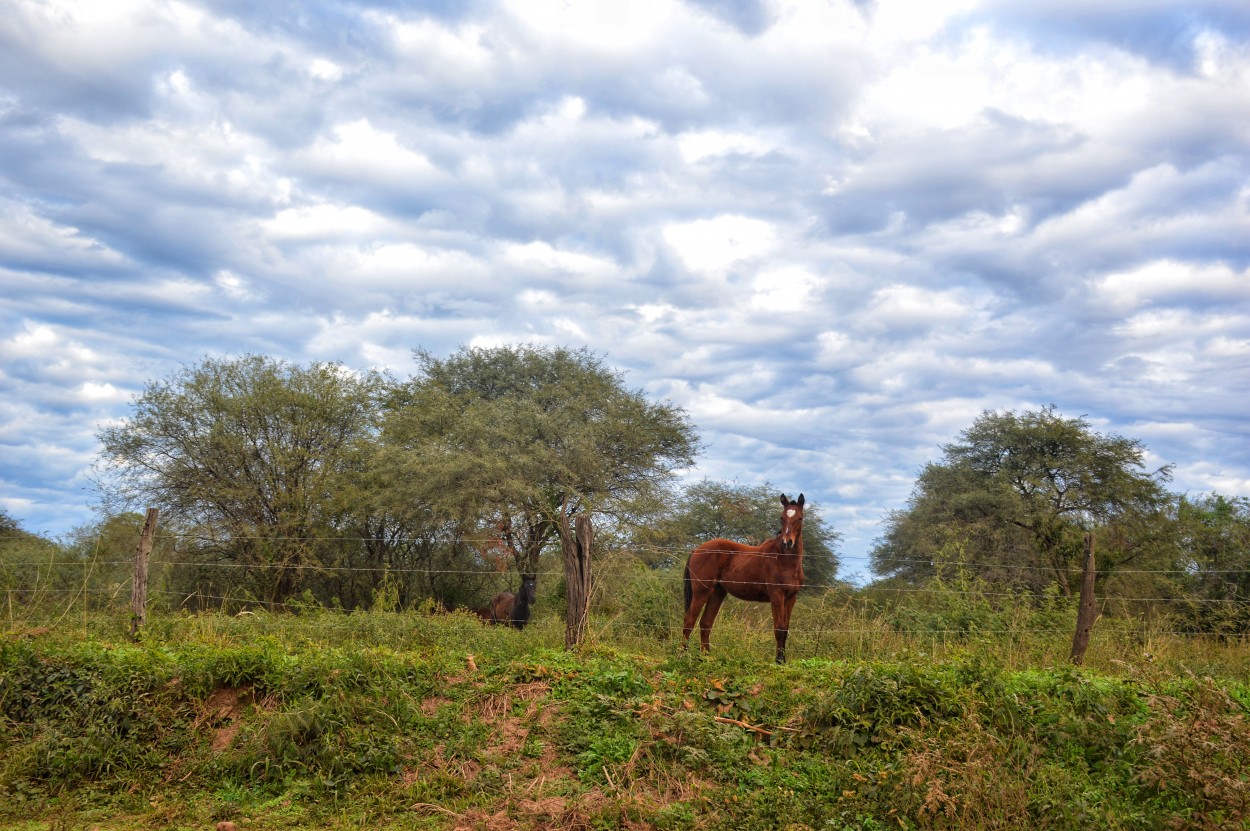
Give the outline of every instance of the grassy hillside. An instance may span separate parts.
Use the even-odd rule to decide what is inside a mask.
[[[466,616],[384,612],[346,615],[311,611],[306,614],[164,617],[152,621],[140,645],[128,642],[122,621],[80,620],[47,628],[13,624],[0,643],[0,827],[23,829],[209,829],[225,821],[239,828],[541,829],[1250,828],[1250,692],[1239,664],[1210,678],[1185,671],[1183,656],[1161,662],[1138,647],[1078,672],[1034,647],[998,649],[992,638],[934,649],[895,641],[873,654],[808,654],[781,668],[768,663],[771,647],[758,631],[718,623],[713,658],[684,657],[671,641],[598,639],[579,654],[566,653],[558,621],[544,618],[523,632],[487,627]],[[1193,657],[1210,672],[1212,657],[1195,649]]]

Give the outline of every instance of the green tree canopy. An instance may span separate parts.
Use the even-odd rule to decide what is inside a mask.
[[[315,363],[305,367],[261,356],[234,359],[209,359],[148,385],[134,403],[130,418],[100,430],[104,476],[99,485],[109,508],[160,507],[163,524],[175,523],[191,528],[234,561],[263,566],[250,575],[266,598],[277,601],[297,590],[307,568],[319,565],[318,540],[332,537],[335,520],[343,510],[336,497],[346,486],[348,473],[360,469],[376,429],[382,378],[375,374],[356,375],[335,364]]]
[[[388,406],[380,463],[391,499],[435,506],[439,514],[479,528],[484,541],[497,541],[513,554],[521,572],[533,572],[544,545],[567,532],[569,518],[584,511],[609,515],[656,494],[679,468],[690,465],[697,450],[697,437],[684,412],[671,404],[651,402],[641,392],[627,388],[621,375],[587,350],[525,346],[462,349],[444,360],[418,349],[419,372],[407,383],[397,387]]]
[[[0,507],[0,584],[8,603],[60,603],[66,600],[63,590],[73,585],[80,572],[63,569],[58,561],[59,548],[55,543],[41,536],[25,531],[17,520]]]
[[[1180,625],[1193,631],[1243,634],[1250,630],[1250,499],[1212,493],[1179,499],[1177,518],[1180,556],[1175,568],[1182,574],[1179,608]]]
[[[1145,527],[1135,518],[1158,512],[1171,498],[1162,485],[1169,479],[1169,467],[1147,473],[1144,463],[1145,449],[1139,441],[1095,432],[1084,418],[1064,418],[1051,405],[1037,412],[985,412],[956,441],[943,447],[943,461],[925,466],[918,480],[907,509],[890,515],[885,534],[872,552],[873,569],[877,574],[914,579],[930,575],[935,567],[954,556],[985,566],[992,577],[1035,587],[1049,576],[1066,595],[1071,591],[1068,575],[1080,554],[1083,531],[1099,527],[1116,528],[1120,562],[1143,540],[1133,538],[1134,529]]]

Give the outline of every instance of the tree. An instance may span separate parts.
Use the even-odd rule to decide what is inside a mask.
[[[623,377],[585,349],[504,346],[493,348],[465,348],[443,360],[421,349],[414,353],[420,369],[408,383],[398,386],[388,403],[379,465],[392,500],[432,505],[437,513],[474,530],[481,540],[499,542],[511,553],[521,574],[534,574],[542,549],[555,540],[572,541],[571,518],[581,513],[612,514],[656,493],[680,467],[690,465],[697,449],[697,438],[684,412],[671,404],[650,402],[641,392],[626,388]]]
[[[1244,634],[1250,630],[1250,499],[1212,493],[1193,497],[1183,497],[1178,501],[1177,522],[1179,530],[1181,556],[1175,566],[1183,573],[1184,597],[1176,604],[1180,619],[1179,625],[1188,630],[1224,634]]]
[[[3,508],[0,508],[0,541],[4,541],[15,537],[23,533],[17,520],[9,515]]]
[[[704,479],[688,486],[675,502],[674,508],[652,528],[639,532],[639,542],[652,565],[675,565],[683,562],[694,547],[713,538],[725,538],[752,545],[757,545],[776,536],[778,531],[778,497],[781,491],[769,482],[754,486]],[[815,501],[807,501],[803,528],[804,548],[804,566],[807,590],[825,588],[833,584],[839,567],[835,547],[840,535],[826,524]]]
[[[200,559],[251,566],[246,576],[260,595],[275,602],[297,592],[315,570],[335,533],[335,523],[345,510],[336,498],[349,473],[361,469],[375,434],[383,379],[375,373],[355,374],[336,364],[316,363],[303,367],[261,356],[247,356],[237,359],[210,359],[147,385],[128,419],[99,431],[105,475],[99,483],[107,507],[159,507],[167,521],[194,529],[201,541]]]
[[[985,489],[974,471],[946,464],[930,463],[922,469],[905,509],[889,511],[883,533],[870,553],[873,572],[888,576],[891,583],[916,586],[935,578],[951,579],[970,566],[987,582],[1014,585],[1037,591],[1049,582],[1045,573],[1020,569],[1018,565],[1033,558],[1033,542],[1026,531],[1001,519],[1008,509],[1005,492]]]
[[[878,574],[920,576],[941,562],[940,555],[952,539],[979,564],[1019,575],[1012,581],[1028,584],[1048,573],[1064,595],[1071,595],[1070,573],[1084,552],[1084,531],[1102,527],[1118,545],[1110,565],[1124,562],[1145,549],[1133,530],[1141,525],[1134,518],[1158,512],[1170,499],[1162,484],[1169,479],[1169,467],[1146,473],[1141,442],[1093,431],[1085,418],[1064,419],[1051,406],[1024,413],[986,411],[955,442],[943,447],[943,462],[927,466],[919,478],[907,511],[891,515],[885,536],[872,551],[873,567]]]
[[[4,591],[4,601],[12,618],[12,609],[35,605],[48,606],[63,603],[68,593],[78,586],[81,572],[78,568],[67,570],[60,548],[50,540],[23,530],[16,519],[0,508],[0,586]]]

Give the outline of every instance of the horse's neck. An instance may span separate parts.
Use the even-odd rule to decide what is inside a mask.
[[[761,553],[771,553],[780,556],[792,556],[799,560],[802,560],[803,550],[802,539],[800,535],[792,552],[787,552],[783,544],[781,534],[767,541],[760,546]]]
[[[527,620],[529,613],[529,597],[523,584],[516,597],[512,618],[514,620]]]

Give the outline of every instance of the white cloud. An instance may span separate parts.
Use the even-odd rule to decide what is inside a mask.
[[[0,432],[19,458],[56,457],[55,472],[0,471],[0,499],[37,523],[83,501],[73,482],[90,459],[95,426],[125,414],[125,396],[201,356],[256,352],[410,372],[412,350],[524,342],[591,347],[644,389],[687,406],[711,449],[692,474],[798,483],[847,534],[848,555],[864,556],[885,510],[902,505],[918,467],[982,410],[1055,405],[1130,436],[1139,428],[1155,453],[1204,488],[1250,480],[1243,400],[1250,346],[1249,50],[1237,17],[1195,11],[1196,28],[1178,30],[1164,0],[1091,10],[1088,3],[772,1],[751,8],[664,0],[610,5],[541,0],[440,10],[384,3],[304,8],[298,22],[263,3],[231,7],[146,0],[101,3],[20,1],[1,16],[0,247]]]
[[[60,339],[54,331],[51,326],[34,324],[27,322],[23,331],[0,343],[0,353],[8,360],[42,357],[60,343]]]
[[[925,50],[913,57],[911,61],[895,68],[864,97],[862,109],[856,114],[856,121],[865,123],[858,129],[868,132],[903,124],[909,129],[949,129],[966,124],[979,116],[987,104],[987,98],[995,76],[986,73],[985,60]]]
[[[274,238],[313,240],[335,237],[358,238],[381,234],[390,231],[394,227],[390,220],[374,212],[356,205],[339,205],[323,203],[285,209],[277,212],[272,219],[262,222],[261,227]]]
[[[1146,263],[1129,271],[1112,273],[1098,279],[1094,286],[1098,302],[1106,303],[1120,312],[1133,310],[1145,305],[1188,298],[1227,302],[1250,302],[1250,271],[1237,272],[1225,264],[1192,263],[1168,259]]]
[[[343,68],[334,62],[323,58],[315,58],[310,63],[308,67],[309,74],[315,79],[328,82],[336,82],[342,79],[344,72]]]
[[[1250,478],[1240,471],[1205,463],[1178,466],[1173,474],[1173,486],[1191,494],[1216,493],[1226,496],[1239,496],[1250,493]]]
[[[821,332],[816,336],[814,362],[817,367],[826,371],[840,370],[859,366],[871,353],[875,347],[869,340],[853,337],[841,331],[830,330]]]
[[[760,257],[774,250],[777,243],[776,229],[769,222],[738,215],[723,215],[712,219],[668,224],[662,230],[664,238],[686,265],[693,270],[704,272],[719,272],[742,260]]]
[[[931,3],[924,0],[898,0],[874,4],[870,9],[871,25],[868,35],[877,47],[887,49],[898,44],[925,40],[939,34],[951,17],[974,8],[978,4],[977,0],[935,0]]]
[[[962,326],[978,313],[964,290],[933,291],[917,286],[894,284],[883,287],[874,293],[864,315],[864,326],[870,330],[895,329],[905,329],[918,326],[926,327],[939,326]]]
[[[332,139],[321,138],[301,155],[304,163],[314,170],[339,176],[365,178],[373,181],[397,184],[403,182],[413,183],[437,177],[438,169],[424,154],[415,148],[404,146],[395,133],[378,129],[366,118],[336,125],[332,130]]]
[[[776,146],[775,142],[757,133],[728,132],[716,130],[698,130],[681,134],[677,138],[678,147],[684,160],[690,164],[697,163],[709,158],[735,154],[761,156],[771,152]]]
[[[563,0],[511,0],[505,5],[514,18],[542,38],[574,44],[580,48],[610,53],[629,52],[654,41],[680,7],[672,0],[640,0],[628,3],[582,3]]]
[[[237,301],[262,299],[262,295],[254,291],[244,278],[228,270],[221,270],[216,275],[214,281],[219,288],[230,298]]]
[[[16,12],[26,17],[27,24],[39,32],[38,45],[43,55],[50,61],[85,73],[127,64],[138,54],[155,49],[169,40],[191,35],[191,28],[204,19],[194,7],[178,2],[155,6],[147,0],[120,0],[103,4],[92,0],[51,0],[47,2],[18,1]]]
[[[85,236],[79,228],[64,225],[41,215],[32,207],[0,198],[0,263],[18,263],[29,260],[45,258],[64,261],[67,267],[76,263],[80,267],[89,267],[113,269],[125,263],[126,258],[97,239]]]
[[[79,389],[79,394],[85,403],[104,403],[119,404],[129,400],[129,393],[116,387],[110,383],[86,382]]]
[[[562,273],[592,280],[600,280],[619,274],[620,270],[616,263],[604,258],[575,252],[558,250],[545,242],[537,241],[521,245],[511,245],[506,247],[504,253],[506,260],[528,271],[549,275]]]
[[[1243,359],[1250,358],[1250,337],[1244,338],[1237,338],[1221,336],[1215,336],[1207,342],[1207,354],[1216,359]]]
[[[752,284],[753,292],[749,304],[753,310],[769,313],[801,312],[813,310],[819,300],[818,290],[821,284],[820,279],[800,266],[766,268],[755,277]]]
[[[309,352],[322,360],[341,360],[351,366],[353,359],[358,357],[362,368],[382,370],[387,369],[401,373],[416,368],[410,351],[423,342],[419,339],[413,339],[413,334],[426,330],[426,323],[420,316],[395,312],[386,307],[356,318],[341,313],[314,320],[314,330],[309,339]]]
[[[1211,314],[1200,313],[1181,308],[1166,308],[1142,311],[1131,316],[1115,327],[1114,331],[1128,340],[1150,343],[1180,339],[1186,340],[1217,335],[1230,331],[1245,331],[1250,324],[1250,316],[1219,313]]]
[[[472,89],[489,84],[509,51],[506,41],[501,43],[499,32],[489,32],[483,27],[468,23],[451,28],[431,18],[408,19],[371,10],[367,13],[392,39],[394,51],[406,72],[394,81],[420,89],[435,85],[458,89]]]

